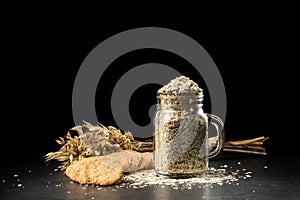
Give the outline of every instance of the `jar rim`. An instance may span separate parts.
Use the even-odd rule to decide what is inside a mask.
[[[182,96],[204,96],[203,93],[204,92],[191,92],[177,93],[178,94],[171,92],[157,92],[157,96],[163,95],[167,95]]]

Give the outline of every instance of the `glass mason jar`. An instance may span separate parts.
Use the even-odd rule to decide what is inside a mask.
[[[158,174],[166,175],[172,177],[178,178],[183,177],[189,177],[201,174],[203,172],[208,169],[208,159],[217,155],[223,147],[224,140],[223,127],[215,126],[217,130],[217,142],[213,145],[209,147],[208,140],[208,118],[212,116],[212,115],[204,113],[202,107],[203,95],[202,92],[193,94],[189,93],[182,94],[164,93],[158,93],[157,96],[158,104],[154,123],[155,127],[154,144],[155,151],[154,155],[155,163],[155,169]]]

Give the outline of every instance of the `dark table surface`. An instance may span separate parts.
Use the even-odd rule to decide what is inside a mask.
[[[70,182],[70,180],[63,172],[55,170],[58,163],[54,162],[47,165],[41,160],[30,161],[15,165],[8,166],[2,165],[1,167],[0,188],[1,199],[93,199],[174,199],[270,199],[300,199],[300,155],[294,154],[292,155],[269,155],[264,157],[258,156],[224,155],[210,162],[210,166],[218,168],[221,165],[228,165],[227,171],[233,171],[237,169],[245,169],[252,172],[251,178],[243,179],[239,179],[237,184],[226,184],[221,185],[215,184],[209,186],[205,186],[200,184],[188,189],[186,188],[173,189],[172,187],[161,187],[160,185],[150,186],[143,188],[116,188],[115,186],[101,187],[101,188],[89,185],[87,186]]]

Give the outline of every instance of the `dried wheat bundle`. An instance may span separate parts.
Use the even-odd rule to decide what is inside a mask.
[[[56,142],[62,146],[59,150],[55,152],[51,152],[45,155],[46,161],[55,160],[62,162],[62,164],[58,167],[64,170],[74,161],[78,160],[82,157],[101,156],[107,155],[114,152],[119,152],[123,150],[129,150],[141,152],[152,151],[153,146],[152,141],[148,142],[142,142],[135,140],[133,136],[130,132],[126,132],[122,133],[121,130],[111,126],[106,127],[101,124],[93,125],[89,123],[84,121],[83,126],[75,126],[69,130],[76,130],[79,136],[72,137],[69,131],[65,137],[65,138],[60,137]]]
[[[64,170],[75,161],[79,160],[82,158],[97,156],[102,156],[117,152],[124,150],[130,150],[140,152],[153,152],[153,138],[147,141],[137,141],[130,132],[126,132],[122,133],[122,131],[112,126],[105,127],[105,126],[101,124],[93,125],[84,121],[83,125],[74,127],[70,130],[77,130],[78,136],[72,137],[69,131],[65,137],[66,138],[60,137],[56,142],[63,146],[58,151],[49,153],[45,155],[46,161],[55,160],[62,162],[60,166],[61,170]],[[267,155],[263,144],[269,137],[261,137],[238,141],[229,141],[225,143],[223,150],[225,152],[232,152],[263,155]],[[209,138],[209,145],[213,148],[216,144],[216,138]]]

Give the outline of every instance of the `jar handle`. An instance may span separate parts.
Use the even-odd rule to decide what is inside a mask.
[[[206,113],[207,117],[210,118],[210,124],[214,126],[215,127],[217,131],[217,135],[216,137],[212,137],[208,139],[208,143],[209,153],[208,158],[212,158],[216,156],[223,150],[225,139],[224,124],[222,120],[217,116],[212,114]]]

